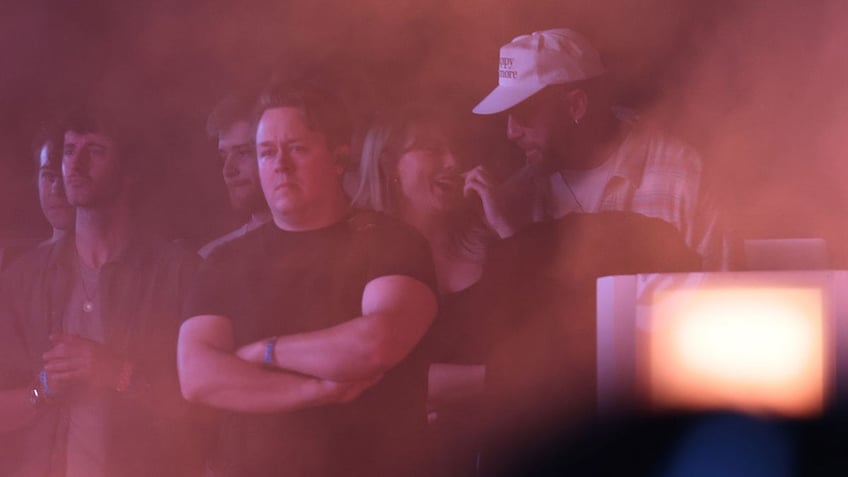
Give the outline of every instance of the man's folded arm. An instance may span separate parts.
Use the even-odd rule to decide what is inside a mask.
[[[408,276],[392,275],[375,278],[366,285],[362,299],[362,315],[339,325],[311,332],[283,336],[254,343],[239,350],[239,355],[248,360],[260,362],[266,358],[266,345],[273,341],[273,364],[282,369],[325,379],[340,381],[368,379],[381,374],[392,368],[408,355],[425,333],[435,318],[437,310],[436,298],[431,288],[420,281]]]
[[[178,343],[178,369],[181,392],[187,400],[223,409],[241,412],[286,412],[353,399],[374,382],[338,383],[290,373],[270,371],[241,359],[235,354],[232,325],[227,317],[212,315],[201,315],[189,318],[181,327]]]

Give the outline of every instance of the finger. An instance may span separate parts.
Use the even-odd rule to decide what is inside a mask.
[[[484,200],[489,197],[490,193],[490,189],[485,184],[478,180],[472,180],[467,182],[464,188],[463,192],[466,197],[469,195],[469,191],[473,191],[477,193],[481,200]]]
[[[460,174],[460,176],[465,177],[472,174],[477,174],[482,166],[478,165]]]
[[[44,369],[49,373],[59,373],[80,370],[85,367],[85,362],[80,359],[63,359],[59,360],[52,360],[45,362]]]
[[[46,352],[41,356],[44,361],[55,359],[64,359],[69,357],[69,351],[66,345],[60,344],[55,346]]]
[[[65,344],[60,344],[42,354],[42,359],[46,361],[56,359],[66,359],[82,357],[87,354],[85,348],[79,345]]]
[[[48,374],[48,384],[52,386],[59,386],[77,382],[86,379],[87,373],[82,370],[74,370],[70,371],[59,372],[52,374]]]

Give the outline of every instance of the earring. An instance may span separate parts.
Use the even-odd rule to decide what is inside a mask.
[[[578,119],[576,118],[574,118],[573,121],[576,127],[577,126],[580,124],[580,123]]]

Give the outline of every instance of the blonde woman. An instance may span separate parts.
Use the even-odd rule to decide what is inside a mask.
[[[474,450],[465,431],[475,428],[468,421],[476,408],[483,384],[488,344],[491,298],[482,282],[487,242],[497,236],[487,224],[485,208],[476,206],[477,196],[485,203],[491,196],[485,170],[480,167],[469,170],[453,147],[448,122],[434,110],[418,107],[408,107],[395,115],[372,126],[364,139],[360,161],[360,185],[354,200],[354,206],[377,210],[399,218],[416,228],[429,242],[434,260],[440,297],[440,314],[426,338],[424,347],[432,363],[429,370],[428,395],[431,422],[438,435],[437,444],[441,449],[438,460],[449,467],[440,470],[446,475],[472,475],[474,463]]]

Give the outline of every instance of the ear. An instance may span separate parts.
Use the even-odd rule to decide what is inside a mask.
[[[589,100],[588,95],[584,89],[580,88],[576,88],[564,93],[564,99],[566,102],[568,111],[572,119],[576,124],[583,120],[587,113],[589,105]]]

